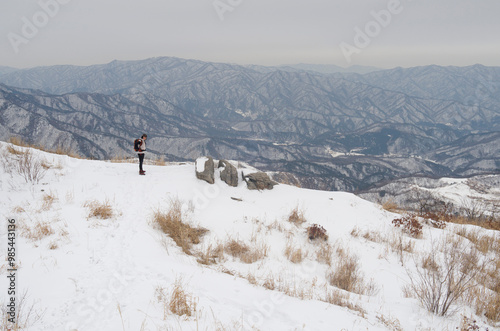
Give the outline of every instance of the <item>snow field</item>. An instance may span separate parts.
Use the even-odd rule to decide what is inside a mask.
[[[476,318],[479,325],[485,325],[487,319],[475,315],[474,308],[463,305],[457,306],[458,312],[446,317],[432,315],[420,305],[417,299],[405,297],[402,288],[410,283],[407,270],[414,272],[418,255],[434,248],[433,244],[462,229],[478,231],[483,235],[499,236],[491,231],[450,224],[445,230],[425,226],[422,239],[411,238],[392,226],[391,220],[399,216],[348,193],[315,191],[278,184],[272,191],[249,191],[242,182],[234,189],[217,180],[213,186],[195,178],[195,165],[146,166],[147,176],[137,176],[137,164],[82,160],[33,150],[34,154],[51,165],[38,183],[28,183],[11,169],[0,167],[1,205],[0,252],[5,256],[7,218],[15,218],[17,223],[18,294],[27,291],[26,306],[34,309],[42,318],[28,321],[28,330],[325,330],[452,330],[460,324],[462,314]],[[209,230],[200,244],[193,247],[193,255],[187,255],[152,222],[155,210],[169,211],[172,201],[181,201],[183,221]],[[350,255],[357,262],[361,284],[360,294],[345,291],[329,284],[328,276]],[[191,317],[174,315],[168,308],[169,295],[178,283],[188,296],[188,305],[195,308]],[[327,243],[311,242],[306,236],[306,227],[314,223],[322,225],[330,236]],[[247,264],[240,254],[233,256],[225,249],[233,240],[248,247],[256,255]],[[108,203],[113,215],[106,219],[90,216],[89,202]],[[308,222],[298,225],[290,223],[287,218],[294,209],[301,211]],[[222,250],[207,264],[198,263],[200,256],[219,246]],[[0,268],[0,291],[6,288],[6,267]],[[2,143],[0,153],[8,156],[7,144]],[[484,256],[495,257],[496,253],[490,250]],[[289,260],[294,255],[296,263]]]

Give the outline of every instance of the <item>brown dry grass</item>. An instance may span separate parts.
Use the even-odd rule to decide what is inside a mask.
[[[92,200],[84,203],[84,207],[88,208],[88,218],[110,219],[114,215],[112,206],[108,200],[104,201],[105,202],[100,202],[96,200]]]
[[[299,247],[297,248],[296,249],[292,243],[288,242],[285,248],[285,249],[284,253],[288,260],[295,264],[300,263],[302,262],[306,255],[306,253],[302,251],[303,250]]]
[[[482,316],[484,315],[488,320],[494,324],[500,322],[500,293],[483,288],[482,289],[476,288],[470,292],[465,300],[468,304],[474,307],[477,315]]]
[[[246,278],[250,284],[254,285],[258,285],[257,279],[256,279],[255,275],[254,275],[250,273],[248,273],[246,277]]]
[[[342,307],[348,308],[350,310],[357,312],[363,317],[368,313],[360,305],[354,304],[350,302],[350,295],[339,290],[335,289],[327,289],[325,297],[322,301],[335,305]]]
[[[118,156],[113,156],[110,160],[111,163],[135,163],[136,161],[136,159],[131,158],[124,155],[120,155]]]
[[[168,305],[169,310],[174,314],[180,316],[193,316],[196,312],[197,303],[195,298],[190,294],[185,291],[180,280],[176,280],[174,287],[170,295],[170,299]]]
[[[201,243],[201,238],[208,230],[203,228],[193,227],[185,222],[183,221],[182,204],[178,199],[175,199],[170,202],[170,209],[166,212],[158,210],[154,212],[153,220],[154,224],[158,225],[161,230],[171,238],[172,238],[177,245],[183,250],[183,252],[189,255],[194,255],[191,251],[191,246]]]
[[[307,221],[305,218],[304,213],[301,209],[300,211],[298,206],[292,210],[288,216],[288,221],[293,224],[297,226],[299,226]]]
[[[55,201],[57,200],[57,197],[52,192],[50,193],[45,193],[42,198],[43,204],[41,209],[46,211],[50,209]]]
[[[323,263],[329,266],[331,266],[333,254],[334,252],[332,246],[329,244],[325,242],[321,243],[316,253],[316,259],[319,263]]]
[[[54,241],[51,241],[49,245],[48,244],[48,248],[51,250],[54,250],[58,248],[59,247],[57,241],[53,240]]]
[[[480,229],[468,229],[463,227],[454,232],[458,235],[465,238],[471,242],[481,253],[485,254],[491,251],[495,252],[500,253],[500,236],[496,235],[497,236],[489,235],[482,235]]]
[[[461,216],[447,215],[445,221],[451,223],[463,225],[466,224],[478,226],[488,230],[493,230],[500,231],[500,221],[498,217],[494,218],[491,218],[487,220],[483,220],[475,218]]]
[[[219,263],[223,261],[224,261],[224,245],[220,243],[218,243],[214,245],[210,244],[204,249],[200,250],[197,254],[197,259],[198,263],[205,265],[211,265]]]
[[[337,250],[338,256],[334,268],[327,271],[326,278],[329,284],[336,287],[352,293],[372,295],[378,291],[373,281],[366,282],[360,268],[359,259],[340,246]]]
[[[50,153],[62,155],[66,155],[74,158],[78,158],[82,159],[82,156],[75,152],[69,147],[63,147],[62,145],[58,145],[55,149],[50,149],[40,145],[31,144],[24,141],[18,137],[10,137],[8,142],[12,145],[8,147],[9,152],[14,151],[12,152],[17,153],[20,151],[15,150],[13,146],[29,147],[30,148],[36,149]]]
[[[330,271],[327,275],[327,279],[330,285],[337,287],[346,291],[356,293],[358,289],[358,284],[361,279],[358,260],[351,256],[349,256],[344,259],[340,259],[337,263],[335,269]]]
[[[277,287],[275,277],[271,275],[269,275],[265,280],[262,285],[265,288],[272,291],[276,289]]]
[[[7,151],[11,154],[16,155],[20,155],[24,154],[24,152],[20,150],[19,150],[14,147],[16,145],[8,145],[7,147]]]
[[[393,200],[389,199],[383,203],[381,207],[385,210],[391,212],[397,212],[401,210],[400,208]]]
[[[38,222],[32,227],[31,227],[25,224],[21,224],[20,227],[23,236],[33,241],[38,241],[55,233],[52,227],[49,223],[45,222]]]
[[[357,238],[361,237],[373,242],[380,243],[384,241],[384,239],[381,233],[376,231],[370,230],[361,231],[358,227],[354,227],[350,234],[355,238]]]
[[[28,292],[27,290],[20,295],[20,296],[16,298],[16,311],[15,322],[13,323],[9,321],[10,315],[7,315],[7,310],[3,306],[0,312],[0,324],[1,322],[0,330],[4,331],[5,330],[19,331],[31,329],[36,328],[38,322],[42,321],[45,313],[45,311],[40,311],[40,310],[36,303],[31,303],[27,300],[29,300]]]
[[[153,164],[157,166],[164,166],[166,165],[166,161],[164,160],[164,156],[162,155],[163,156],[158,156],[157,158],[153,160]]]
[[[245,254],[249,252],[250,250],[246,244],[238,240],[232,239],[230,239],[224,246],[224,251],[234,257],[238,257],[238,258]]]
[[[254,243],[250,246],[243,242],[239,240],[228,238],[225,244],[216,247],[216,258],[221,262],[224,258],[224,252],[239,260],[244,263],[249,264],[253,263],[267,257],[269,249],[269,247],[266,243],[260,244]]]
[[[167,320],[169,313],[172,313],[179,316],[184,316],[189,317],[193,316],[196,312],[197,304],[197,299],[192,295],[187,293],[184,288],[182,284],[182,280],[179,278],[177,278],[174,283],[173,287],[170,293],[167,293],[167,291],[164,287],[160,286],[156,286],[155,293],[156,301],[162,305],[163,311],[163,319]]]
[[[0,159],[6,172],[10,174],[15,173],[23,177],[26,183],[38,184],[41,179],[43,179],[47,171],[46,167],[44,165],[46,161],[34,154],[31,149],[22,150],[18,150],[12,146],[9,145],[7,149],[8,153],[3,152]],[[13,154],[11,156],[7,153]]]
[[[403,331],[403,329],[401,326],[400,322],[397,318],[387,317],[382,314],[378,315],[377,316],[377,320],[382,324],[389,330],[394,331]]]

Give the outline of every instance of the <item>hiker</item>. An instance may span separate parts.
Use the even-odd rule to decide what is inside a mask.
[[[139,174],[144,176],[146,171],[143,170],[143,163],[145,155],[147,135],[143,134],[140,138],[136,139],[134,143],[134,148],[137,153],[138,153],[139,161]]]

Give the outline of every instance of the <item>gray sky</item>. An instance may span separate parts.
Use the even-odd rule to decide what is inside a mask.
[[[388,68],[399,66],[407,67],[431,64],[464,66],[479,63],[492,66],[500,66],[500,0],[358,0],[100,0],[1,0],[0,5],[0,65],[23,68],[44,65],[66,64],[83,65],[106,63],[115,60],[134,60],[160,56],[172,56],[210,61],[269,65],[303,63],[334,64],[345,67],[352,65],[364,65]]]

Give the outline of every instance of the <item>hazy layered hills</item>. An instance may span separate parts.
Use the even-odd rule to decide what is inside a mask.
[[[302,186],[326,189],[358,190],[387,180],[413,175],[440,176],[457,176],[499,171],[500,165],[498,149],[500,120],[499,92],[500,68],[477,66],[460,68],[435,66],[377,71],[366,74],[322,74],[309,71],[285,71],[278,68],[233,65],[172,58],[156,58],[140,61],[115,61],[108,64],[85,67],[69,66],[44,67],[6,72],[0,70],[0,85],[1,138],[19,134],[32,142],[39,142],[47,146],[65,145],[87,156],[103,158],[130,153],[132,139],[143,132],[148,132],[152,152],[177,160],[191,160],[203,154],[249,162],[264,169],[290,173],[294,176],[282,175],[283,180],[299,182]]]

